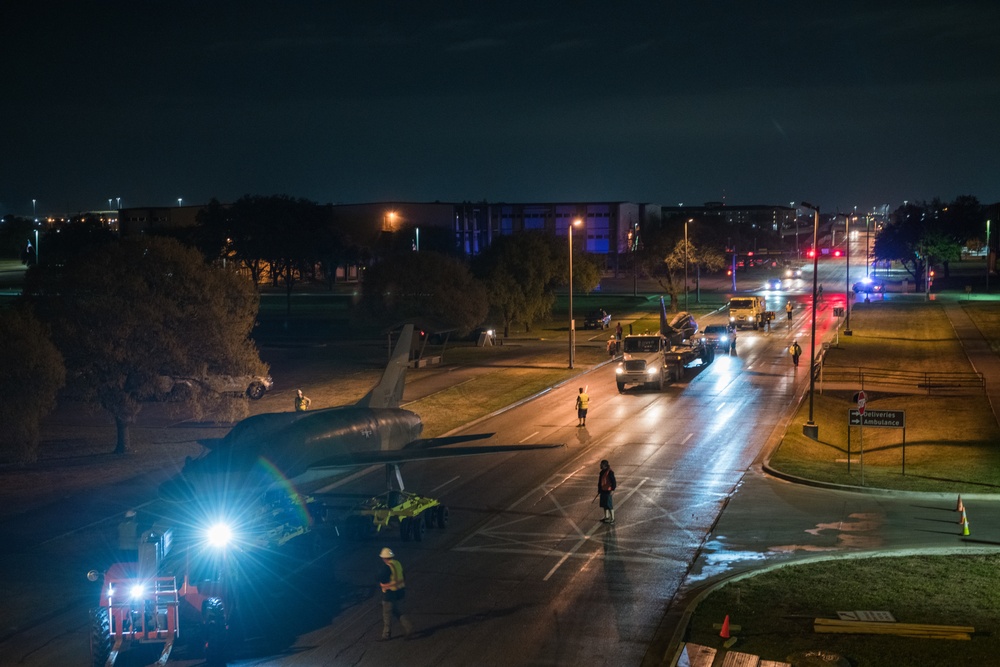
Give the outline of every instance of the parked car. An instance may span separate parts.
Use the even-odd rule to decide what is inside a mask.
[[[734,329],[726,325],[708,325],[704,331],[704,336],[706,343],[717,349],[727,350],[731,353],[735,353],[737,335]]]
[[[611,317],[607,312],[602,309],[598,309],[592,311],[587,314],[584,320],[584,329],[604,329],[610,327]]]
[[[165,394],[177,391],[184,391],[184,387],[191,388],[197,385],[203,387],[220,394],[245,395],[253,400],[260,400],[273,385],[273,380],[271,376],[260,376],[254,375],[240,376],[215,375],[207,377],[196,378],[190,377],[178,377],[160,376],[159,381]]]

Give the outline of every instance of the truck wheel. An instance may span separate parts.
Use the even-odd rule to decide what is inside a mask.
[[[266,394],[266,387],[260,381],[253,381],[246,391],[248,397],[253,400],[259,400]]]
[[[403,541],[410,541],[412,534],[412,522],[410,518],[402,518],[400,521],[400,536]]]
[[[661,391],[664,389],[664,383],[665,373],[661,372],[659,375],[658,390]]]
[[[414,516],[411,522],[412,538],[417,542],[422,542],[425,534],[426,526],[424,515],[422,513]]]
[[[625,385],[622,383],[617,383],[617,388],[619,393],[624,393],[625,389]]]
[[[437,527],[441,529],[447,528],[450,520],[450,516],[449,507],[442,505],[435,508],[435,516]]]
[[[755,330],[755,331],[759,329],[759,323],[758,321],[754,321],[753,326],[753,330]]]
[[[205,600],[202,605],[202,613],[203,633],[205,645],[205,654],[206,664],[214,666],[225,665],[227,649],[226,645],[227,633],[224,604],[220,598],[214,597]]]
[[[104,667],[110,655],[112,647],[110,632],[110,619],[108,608],[102,606],[90,610],[91,631],[90,640],[92,663],[93,667]]]

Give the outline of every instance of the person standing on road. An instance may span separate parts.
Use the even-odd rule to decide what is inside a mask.
[[[405,596],[405,582],[401,563],[396,559],[393,551],[387,547],[382,549],[379,555],[383,562],[384,567],[380,569],[380,574],[378,579],[382,595],[383,630],[380,640],[385,641],[391,639],[391,629],[393,617],[398,618],[407,638],[412,637],[413,627],[411,621],[404,611],[402,602]]]
[[[578,416],[578,427],[585,427],[586,418],[589,404],[589,395],[585,392],[585,388],[581,387],[580,386],[578,395],[576,398],[576,405]]]
[[[623,329],[621,323],[619,322],[616,327],[615,336],[616,340],[620,341],[622,338],[623,333]]]
[[[302,390],[298,389],[294,400],[295,412],[305,412],[311,405],[311,399],[303,394]]]
[[[796,368],[799,364],[799,358],[802,352],[801,348],[797,342],[798,341],[794,341],[789,348],[789,353],[792,358],[793,364]]]
[[[617,486],[614,472],[611,468],[607,460],[600,461],[600,470],[598,482],[598,493],[600,500],[600,506],[604,511],[604,517],[601,522],[611,524],[615,523],[613,499],[613,493]]]
[[[785,308],[788,322],[792,320],[793,306],[790,300],[786,302],[786,306]]]

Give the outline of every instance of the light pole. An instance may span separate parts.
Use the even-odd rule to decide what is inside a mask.
[[[990,261],[991,254],[990,245],[990,218],[986,222],[986,293],[989,294]]]
[[[117,197],[116,200],[116,208],[118,209],[122,208],[120,206],[120,203],[121,197]]]
[[[814,210],[813,239],[813,277],[812,300],[811,333],[809,372],[810,377],[808,422],[803,426],[803,434],[818,441],[818,426],[814,421],[814,403],[815,373],[813,367],[815,357],[816,335],[818,269],[818,228],[820,211],[819,207],[801,201],[801,206]]]
[[[37,223],[36,200],[37,199],[32,199],[33,211],[33,220],[34,218]]]
[[[38,266],[39,256],[39,232],[37,228],[34,230],[35,240],[35,245],[34,249],[35,253],[35,265]]]
[[[182,198],[178,198],[177,200],[178,204],[178,207],[181,207],[182,205]]]
[[[112,198],[109,198],[108,201],[108,205],[109,210],[112,209],[112,202],[113,202]]]
[[[850,242],[849,225],[851,218],[851,214],[838,214],[835,217],[843,216],[845,220],[845,242],[846,250],[845,254],[846,258],[845,287],[845,304],[846,316],[844,336],[852,336],[852,331],[850,325],[851,302],[850,275]]]
[[[568,226],[568,239],[569,261],[568,265],[569,281],[569,298],[568,302],[569,310],[569,369],[574,369],[575,353],[575,324],[573,314],[573,228],[582,224],[581,218],[575,218]]]
[[[688,311],[688,224],[694,220],[692,219],[687,219],[684,224],[684,256],[685,270],[684,295],[685,311]]]

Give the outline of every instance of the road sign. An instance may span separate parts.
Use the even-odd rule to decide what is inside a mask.
[[[857,393],[854,398],[857,403],[858,407],[858,411],[860,415],[864,415],[865,411],[866,399],[866,393],[862,390]]]
[[[905,428],[905,411],[872,410],[868,410],[862,413],[860,410],[849,409],[849,426],[855,426],[897,428]]]

